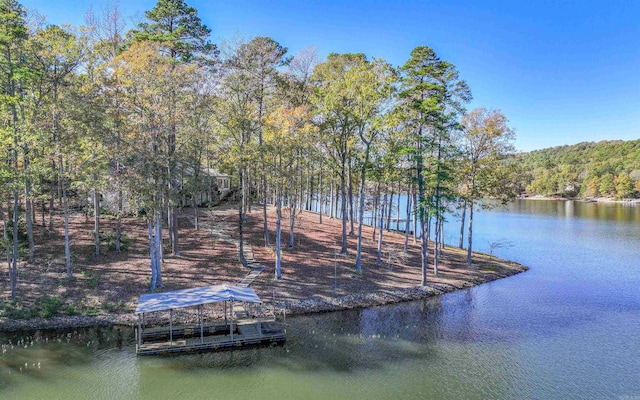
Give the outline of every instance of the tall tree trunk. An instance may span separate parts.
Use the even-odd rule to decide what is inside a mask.
[[[350,227],[349,236],[355,236],[354,227],[354,215],[353,192],[353,183],[352,166],[352,162],[351,157],[349,157],[348,166],[348,176],[349,206],[349,215]]]
[[[358,213],[358,225],[357,246],[356,269],[357,273],[362,273],[362,262],[361,258],[362,248],[362,231],[364,216],[365,188],[366,170],[369,161],[370,143],[365,142],[366,146],[365,153],[365,159],[361,169],[361,175],[360,188],[358,198],[359,202]]]
[[[150,284],[149,291],[154,291],[157,286],[157,268],[156,261],[157,263],[156,250],[156,242],[154,238],[154,234],[155,228],[153,225],[152,221],[156,222],[154,217],[147,217],[148,232],[149,248],[150,253],[151,271],[151,280]]]
[[[116,161],[116,172],[117,180],[116,178],[117,190],[117,208],[116,223],[115,246],[115,251],[119,253],[121,250],[121,238],[122,234],[121,227],[121,223],[123,211],[123,186],[121,173],[120,154],[121,150],[120,107],[116,106],[115,128],[117,133],[116,136],[116,150],[118,154]],[[116,76],[116,81],[118,81],[118,76]],[[119,103],[117,98],[117,103]]]
[[[324,203],[323,188],[322,184],[323,174],[322,166],[321,165],[319,179],[318,194],[319,224],[322,224],[323,209]]]
[[[301,210],[304,205],[304,195],[305,197],[304,191],[305,183],[303,177],[303,169],[299,164],[297,160],[296,162],[296,170],[298,173],[299,190],[297,193],[297,201],[295,201],[296,207],[300,208]],[[299,157],[301,157],[301,154],[298,154]]]
[[[472,238],[473,220],[474,206],[474,202],[472,199],[469,203],[469,212],[468,233],[468,237],[467,260],[467,265],[470,269],[472,266]]]
[[[64,183],[64,178],[61,179],[62,197],[62,204],[64,216],[64,238],[65,260],[67,278],[73,278],[72,271],[70,245],[69,220],[69,214],[67,197],[66,190],[66,186]],[[62,161],[60,158],[60,171],[62,175]]]
[[[121,226],[123,207],[123,193],[122,189],[118,189],[118,208],[116,222],[116,227],[115,250],[117,253],[121,252],[121,239],[122,231]]]
[[[193,195],[194,213],[194,220],[195,230],[198,231],[199,229],[199,219],[198,204],[195,194]]]
[[[413,245],[417,244],[418,228],[418,223],[420,216],[419,208],[417,191],[415,185],[412,185],[413,189],[412,190],[413,207],[414,211],[413,228]]]
[[[260,150],[260,164],[261,170],[260,175],[261,183],[261,187],[263,195],[262,207],[263,221],[263,231],[265,247],[268,247],[270,243],[267,214],[267,187],[266,170],[264,157],[264,153]],[[259,149],[262,149],[263,143],[263,130],[262,123],[264,108],[264,98],[265,94],[264,81],[264,77],[262,77],[259,94],[258,117],[259,124],[258,135],[258,141]]]
[[[392,182],[391,185],[391,193],[390,195],[388,207],[386,208],[387,212],[387,218],[386,227],[387,231],[391,231],[391,216],[393,208],[394,191],[394,187]]]
[[[295,244],[294,233],[296,213],[297,213],[297,200],[295,196],[294,195],[292,202],[290,206],[289,225],[289,234],[290,232],[289,240],[289,248],[294,248]]]
[[[252,189],[253,185],[249,184],[253,181],[252,175],[252,171],[251,168],[246,167],[245,170],[245,181],[247,185],[247,191],[246,189],[245,193],[247,196],[247,200],[245,203],[245,211],[244,215],[246,220],[246,213],[252,213]]]
[[[410,181],[407,190],[407,194],[406,215],[405,228],[404,253],[406,254],[408,251],[408,241],[410,228],[411,218],[411,201],[412,203],[411,192],[412,185]]]
[[[17,271],[18,247],[18,235],[19,213],[19,197],[17,188],[14,188],[13,193],[13,228],[12,235],[13,249],[11,261],[10,276],[11,298],[16,299],[17,279],[18,276]],[[14,150],[14,166],[17,170],[17,139],[14,143],[16,146]]]
[[[100,240],[100,203],[99,198],[100,194],[94,188],[93,192],[94,208],[94,221],[95,243],[95,255],[98,256],[100,255],[100,249],[101,245]]]
[[[421,270],[422,274],[421,281],[421,286],[426,286],[427,282],[428,250],[428,233],[425,226],[429,223],[426,221],[425,204],[425,193],[423,172],[422,145],[422,128],[420,128],[418,135],[418,153],[416,159],[417,166],[418,190],[418,201],[417,205],[419,212],[421,244]]]
[[[330,194],[329,203],[330,201],[329,208],[330,219],[334,219],[335,214],[334,213],[334,200],[335,196],[334,181],[333,176],[330,183]]]
[[[12,251],[9,245],[9,241],[8,220],[10,213],[11,215],[10,205],[7,201],[7,212],[5,215],[4,208],[4,204],[0,201],[0,216],[2,220],[3,228],[3,237],[5,244],[5,252],[8,269],[10,278],[12,275]]]
[[[247,265],[246,260],[244,256],[244,236],[243,232],[244,216],[244,175],[241,167],[239,170],[239,180],[241,183],[241,193],[242,199],[239,203],[238,210],[238,218],[239,240],[239,261],[245,266]]]
[[[396,212],[396,218],[397,216],[396,223],[396,231],[400,232],[399,225],[400,221],[401,209],[401,197],[402,191],[400,182],[398,182],[398,190],[397,195],[398,195],[396,207],[397,207]]]
[[[384,219],[386,210],[387,200],[387,196],[386,191],[383,198],[383,201],[381,202],[380,219],[380,227],[378,235],[377,256],[377,265],[381,265],[382,263],[383,232],[384,230],[382,227],[384,223]]]
[[[310,201],[311,197],[311,193],[313,189],[313,178],[311,175],[310,170],[310,166],[307,167],[306,181],[306,185],[307,189],[304,198],[305,198],[305,202],[300,204],[301,209],[302,209],[304,204],[304,210],[311,210],[311,206]]]
[[[373,228],[372,241],[375,241],[378,224],[377,221],[378,212],[380,200],[380,183],[378,182],[377,181],[374,199],[373,208],[372,224]]]
[[[170,201],[171,228],[172,232],[171,238],[172,236],[172,254],[175,256],[179,256],[180,254],[179,238],[178,219],[178,203],[172,205]]]
[[[345,179],[346,181],[346,160],[343,159],[342,163],[341,180],[341,211],[342,227],[341,250],[341,254],[347,254],[347,229],[346,225],[347,213],[346,206],[347,208],[346,184]]]
[[[439,245],[440,243],[440,220],[437,214],[434,218],[435,227],[434,238],[434,276],[438,276],[439,259],[440,253]]]
[[[41,216],[41,226],[44,228],[46,226],[45,217],[45,203],[44,199],[42,199],[40,200]]]
[[[281,198],[279,193],[276,202],[277,219],[276,224],[276,251],[275,249],[276,256],[275,275],[275,279],[279,280],[282,279],[281,272],[281,231],[282,209],[282,203]]]
[[[460,230],[459,241],[459,246],[457,246],[461,249],[463,249],[464,230],[465,226],[465,222],[467,205],[467,201],[465,199],[463,202],[461,220]]]
[[[30,264],[33,264],[35,261],[35,246],[33,234],[33,217],[32,213],[33,209],[31,199],[31,181],[28,177],[25,181],[25,219],[27,230],[29,249],[28,259]],[[24,168],[27,171],[29,167],[29,159],[25,154],[23,162]]]
[[[48,223],[48,232],[53,232],[53,218],[54,202],[56,186],[56,182],[57,181],[53,180],[51,181],[50,190],[49,204]],[[52,162],[53,171],[57,170],[57,167],[54,159]]]
[[[163,253],[162,238],[162,222],[161,214],[157,212],[156,216],[155,229],[155,246],[157,250],[156,253],[157,285],[159,287],[163,287],[162,274]]]
[[[441,160],[442,134],[438,134],[438,141],[437,158],[436,179],[435,202],[435,232],[434,237],[435,241],[434,248],[434,275],[438,277],[438,272],[440,253],[440,235],[442,211],[441,210],[441,195],[440,191],[441,175],[441,165],[440,167]]]
[[[267,214],[267,184],[266,175],[262,172],[262,188],[264,195],[262,205],[263,223],[263,227],[264,239],[265,247],[268,247],[270,243]],[[263,165],[264,166],[264,161],[262,161]],[[264,167],[263,169],[264,172]]]

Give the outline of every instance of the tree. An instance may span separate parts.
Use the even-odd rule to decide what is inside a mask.
[[[357,272],[362,273],[362,230],[364,217],[366,176],[370,168],[370,154],[372,146],[376,146],[380,130],[391,127],[393,121],[389,119],[383,120],[388,109],[389,101],[393,92],[394,71],[384,60],[375,60],[371,62],[364,62],[356,68],[351,68],[347,73],[347,82],[354,95],[354,99],[358,106],[354,115],[354,120],[357,124],[356,131],[362,147],[362,155],[359,160],[360,168],[360,179],[358,217],[357,251],[355,268]]]
[[[16,298],[17,277],[19,202],[19,194],[18,190],[20,176],[18,175],[19,163],[18,156],[19,144],[23,121],[19,119],[18,106],[22,98],[19,88],[20,82],[29,71],[22,62],[20,54],[22,46],[27,39],[28,35],[25,19],[25,9],[16,0],[1,0],[0,5],[0,18],[2,22],[0,26],[0,67],[2,83],[2,95],[1,102],[3,118],[7,123],[2,130],[2,145],[11,154],[13,171],[9,170],[3,175],[11,187],[13,200],[13,219],[12,246],[7,245],[11,293],[12,300]]]
[[[257,110],[255,122],[259,149],[263,144],[263,118],[266,108],[270,105],[271,99],[274,95],[278,78],[278,68],[287,65],[290,60],[285,57],[287,49],[269,37],[258,36],[246,43],[241,44],[234,55],[228,62],[235,69],[244,71],[249,82],[248,89],[253,95]],[[269,234],[267,220],[267,178],[264,172],[264,157],[261,151],[260,156],[261,169],[259,173],[261,181],[263,220],[263,228],[265,246],[269,246]]]
[[[270,179],[276,191],[276,211],[277,215],[276,226],[275,254],[276,258],[275,279],[281,279],[281,225],[283,204],[285,197],[291,199],[296,193],[298,172],[297,167],[304,155],[299,150],[305,146],[305,138],[311,137],[314,127],[310,122],[308,106],[295,106],[289,103],[275,109],[267,115],[265,127],[265,139],[262,150],[265,154],[265,164],[271,172]],[[290,210],[290,216],[295,217],[295,210]],[[292,231],[289,238],[293,237]]]
[[[359,107],[363,106],[355,96],[355,92],[351,85],[349,71],[367,62],[365,54],[333,54],[329,55],[326,62],[319,64],[315,67],[312,79],[316,89],[312,99],[317,117],[317,122],[321,136],[321,142],[330,158],[331,165],[340,176],[340,196],[342,227],[341,254],[347,254],[347,237],[346,222],[348,217],[347,210],[347,176],[350,157],[352,148],[359,124],[358,117]]]
[[[607,173],[600,177],[599,190],[600,194],[606,196],[613,195],[615,190],[614,176],[610,173]]]
[[[56,166],[59,190],[61,195],[64,218],[65,253],[65,262],[68,279],[72,277],[69,223],[69,211],[67,194],[69,178],[69,163],[65,163],[65,159],[70,156],[74,145],[74,132],[69,128],[68,109],[61,104],[68,100],[64,92],[67,88],[67,80],[82,61],[84,49],[73,34],[57,26],[53,25],[43,30],[36,31],[34,39],[34,54],[39,66],[39,73],[45,77],[45,84],[48,88],[50,100],[49,107],[51,126],[50,130],[54,149],[54,157],[51,164]]]
[[[595,176],[588,180],[587,185],[586,184],[587,189],[585,193],[588,196],[598,196],[599,194],[599,190],[600,182],[598,177],[596,176]]]
[[[139,24],[139,30],[133,30],[128,35],[134,42],[147,41],[158,43],[158,51],[168,57],[171,61],[172,74],[179,63],[189,63],[194,62],[204,65],[213,65],[218,50],[208,39],[211,32],[209,28],[202,24],[195,8],[189,6],[182,0],[158,0],[156,6],[145,14],[149,21]],[[177,127],[180,117],[174,108],[169,108],[170,130],[167,143],[167,153],[166,166],[168,173],[168,190],[167,194],[169,206],[169,230],[173,255],[179,255],[179,249],[177,211],[179,201],[176,144]],[[166,88],[165,96],[169,97],[176,104],[178,93],[173,85]]]
[[[220,83],[212,107],[213,116],[218,133],[215,143],[226,156],[225,161],[229,167],[236,171],[241,198],[238,207],[239,257],[240,263],[247,264],[244,255],[244,225],[249,194],[248,169],[249,162],[256,151],[252,139],[256,129],[256,111],[250,74],[244,69],[234,67],[234,58],[238,50],[244,43],[240,43],[236,48],[230,49],[230,53],[223,63],[223,67],[220,71]]]
[[[101,112],[105,121],[103,125],[105,137],[102,143],[106,148],[109,155],[109,178],[106,183],[115,189],[117,195],[116,206],[115,252],[121,252],[122,223],[124,196],[123,161],[122,153],[122,129],[124,125],[124,118],[122,111],[122,93],[119,83],[119,78],[117,74],[112,74],[104,70],[109,68],[109,62],[123,50],[125,22],[117,4],[109,2],[99,15],[95,15],[90,11],[87,16],[87,41],[91,51],[91,57],[97,71],[91,76],[98,82],[93,82],[94,93],[98,96],[102,104]],[[99,212],[95,212],[95,219],[96,249],[99,249]],[[95,204],[98,195],[94,193],[94,211],[97,211],[98,204]]]
[[[628,198],[632,198],[634,193],[634,186],[628,174],[623,172],[618,175],[615,186],[617,194],[619,199]]]
[[[461,80],[457,71],[453,65],[440,59],[430,47],[420,46],[411,51],[411,57],[401,68],[401,85],[399,110],[402,114],[404,123],[412,133],[411,146],[411,154],[415,164],[418,187],[418,201],[417,205],[421,239],[422,285],[426,285],[426,277],[428,254],[427,220],[434,205],[437,217],[439,213],[439,205],[440,157],[443,141],[450,129],[456,127],[458,115],[463,111],[462,104],[471,99],[470,91],[465,81]],[[436,195],[427,197],[425,177],[425,168],[430,154],[436,154]]]
[[[170,154],[175,155],[174,151],[166,144],[175,139],[172,116],[183,101],[173,101],[181,98],[165,96],[167,89],[179,93],[177,89],[193,85],[188,82],[197,78],[193,65],[175,65],[172,60],[162,56],[159,50],[159,44],[150,42],[139,42],[133,44],[124,52],[112,60],[110,71],[119,77],[119,81],[111,80],[119,85],[122,95],[122,105],[127,116],[127,128],[123,146],[127,185],[134,196],[134,204],[144,211],[148,226],[152,276],[150,290],[162,285],[161,263],[162,255],[161,241],[162,235],[162,215],[163,205],[170,187],[167,183],[170,178],[170,173],[166,166],[166,161]]]
[[[513,152],[513,142],[515,134],[507,125],[507,119],[499,110],[488,110],[484,108],[478,108],[463,117],[464,129],[460,144],[463,160],[463,176],[465,189],[463,195],[468,204],[469,212],[467,260],[468,267],[472,266],[472,248],[474,207],[480,199],[489,197],[498,199],[504,202],[515,197],[515,185],[509,183],[514,181],[509,174],[514,170],[504,164],[504,158]],[[489,203],[483,203],[484,208]]]

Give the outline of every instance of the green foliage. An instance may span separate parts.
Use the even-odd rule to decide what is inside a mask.
[[[632,141],[616,141],[586,142],[568,146],[562,146],[534,151],[517,155],[516,160],[529,175],[520,182],[522,186],[527,188],[527,193],[533,195],[561,196],[572,197],[579,195],[584,197],[597,196],[615,196],[628,198],[636,196],[635,187],[640,178],[640,140]],[[622,178],[622,184],[619,188],[625,192],[620,195],[617,184]]]
[[[66,304],[63,309],[65,313],[66,314],[72,316],[79,315],[80,313],[80,311],[75,303],[71,302],[71,303]]]
[[[183,0],[158,0],[156,6],[145,14],[148,20],[139,24],[139,30],[132,30],[129,35],[136,41],[150,41],[159,42],[168,49],[172,58],[180,58],[183,62],[188,62],[194,59],[204,59],[200,56],[216,55],[216,46],[208,40],[211,30],[203,24],[197,14],[197,10],[193,7],[188,6]]]
[[[634,191],[634,186],[631,180],[627,174],[623,172],[617,178],[615,186],[617,194],[620,199],[633,197]]]
[[[21,217],[18,221],[18,251],[20,259],[24,259],[27,253],[28,249],[28,238],[26,224],[24,220]],[[13,246],[13,219],[7,219],[7,237],[6,241],[5,246]]]
[[[93,289],[97,288],[99,279],[100,279],[100,274],[96,271],[90,270],[86,270],[82,272],[82,275],[87,279],[87,283],[89,287]]]
[[[60,310],[62,308],[63,304],[62,300],[57,297],[45,296],[38,301],[38,306],[39,310],[38,315],[43,318],[49,318],[56,315]]]
[[[100,231],[100,239],[101,243],[106,244],[107,250],[115,251],[116,245],[116,232],[112,230],[105,231]],[[120,242],[120,246],[121,251],[127,251],[129,247],[131,240],[123,231],[121,231]],[[95,231],[91,231],[92,237],[95,237]]]
[[[12,319],[29,319],[37,317],[38,313],[38,309],[26,307],[20,300],[11,300],[13,301],[8,301],[2,305],[1,309],[6,317]]]
[[[60,311],[63,310],[64,303],[60,298],[52,296],[43,296],[35,301],[33,307],[28,307],[18,300],[10,301],[6,302],[0,309],[7,318],[16,319],[29,319],[38,317],[43,318],[49,318],[59,314]]]
[[[112,313],[118,310],[122,307],[122,301],[112,302],[107,301],[105,300],[102,304],[101,308],[106,312],[108,313]]]
[[[99,313],[98,309],[96,307],[92,306],[87,306],[89,307],[85,307],[83,314],[87,316],[97,316]]]
[[[615,188],[613,175],[609,173],[608,173],[600,177],[599,190],[599,192],[603,195],[610,195],[614,194]]]

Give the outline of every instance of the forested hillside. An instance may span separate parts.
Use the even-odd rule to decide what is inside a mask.
[[[554,147],[520,154],[516,157],[526,173],[524,185],[528,195],[538,195],[576,197],[594,197],[598,196],[613,197],[620,199],[638,197],[640,190],[640,139],[632,141],[617,141],[585,142],[573,145]]]

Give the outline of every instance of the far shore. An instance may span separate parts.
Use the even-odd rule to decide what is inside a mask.
[[[574,198],[567,198],[559,196],[550,196],[535,195],[526,197],[522,196],[518,199],[525,200],[534,200],[557,201],[573,201],[586,202],[609,203],[632,204],[640,204],[640,199],[625,199],[619,200],[614,198],[608,197],[590,197],[582,198],[578,197]]]
[[[289,233],[283,231],[283,280],[274,280],[274,248],[264,246],[261,214],[255,205],[248,221],[246,243],[250,244],[256,261],[264,265],[265,271],[250,285],[264,301],[267,309],[285,310],[287,316],[373,307],[382,305],[417,300],[471,287],[526,271],[528,267],[481,253],[474,253],[472,269],[466,266],[466,251],[448,246],[442,251],[438,276],[433,275],[433,247],[430,248],[430,265],[427,277],[428,286],[420,286],[419,247],[410,237],[408,251],[404,254],[404,234],[384,231],[385,247],[382,263],[376,263],[376,243],[372,239],[373,227],[363,226],[363,275],[354,272],[356,237],[349,237],[349,255],[339,255],[340,221],[323,216],[323,223],[319,225],[319,215],[306,210],[297,216],[293,249],[287,248]],[[61,280],[61,271],[30,275],[24,272],[20,286],[41,294],[23,290],[18,294],[35,303],[48,290],[53,290],[70,304],[93,302],[91,308],[97,315],[57,315],[50,318],[15,319],[0,315],[0,331],[29,331],[41,329],[64,329],[101,326],[133,326],[138,322],[134,312],[139,295],[146,293],[148,268],[146,264],[144,243],[141,239],[125,256],[91,260],[77,268],[86,271],[71,283]],[[238,282],[249,271],[237,262],[235,222],[236,212],[234,206],[215,207],[212,213],[202,212],[201,228],[198,232],[191,227],[189,209],[184,212],[180,233],[184,239],[181,257],[167,257],[164,266],[165,290]],[[275,227],[275,210],[269,207],[269,227]],[[0,281],[3,297],[8,298],[5,283]],[[84,218],[78,217],[73,221],[82,226]],[[41,288],[35,283],[51,280]],[[78,237],[88,225],[77,230]],[[90,250],[90,237],[84,245]]]

